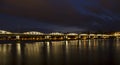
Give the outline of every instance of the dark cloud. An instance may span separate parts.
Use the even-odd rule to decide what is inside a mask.
[[[42,22],[49,23],[55,25],[62,27],[62,25],[64,30],[64,27],[74,27],[74,30],[85,29],[83,30],[96,31],[118,31],[120,30],[119,26],[120,26],[119,20],[120,22],[120,11],[119,6],[120,6],[119,2],[120,2],[119,0],[54,0],[50,1],[44,0],[2,0],[1,9],[1,13],[9,14],[9,15],[21,17],[29,19],[32,19],[37,20],[38,23],[44,23]],[[70,28],[65,28],[68,29],[72,29]],[[37,24],[33,23],[31,24],[35,24],[35,25]],[[13,22],[11,21],[10,21],[11,23]]]
[[[69,26],[71,27],[66,26],[68,27],[57,25],[55,25],[50,23],[46,23],[42,21],[40,22],[36,20],[21,18],[19,18],[17,17],[4,14],[0,14],[0,18],[1,24],[0,25],[0,29],[3,30],[14,32],[19,32],[34,31],[38,31],[47,33],[50,32],[79,32],[84,31],[86,30],[82,29],[75,27],[73,27]]]

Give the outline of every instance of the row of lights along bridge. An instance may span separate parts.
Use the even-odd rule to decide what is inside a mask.
[[[13,33],[8,31],[0,30],[0,40],[65,40],[80,39],[103,39],[116,38],[120,38],[120,32],[115,32],[111,34],[98,34],[88,33],[90,34],[84,33],[79,33],[81,34],[73,33],[66,33],[54,32],[46,34],[41,32],[34,31],[19,33]]]

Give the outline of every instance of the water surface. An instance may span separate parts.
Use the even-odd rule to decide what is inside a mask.
[[[11,41],[1,42],[0,45],[0,65],[120,65],[120,40],[118,39],[110,40],[112,39],[95,39],[93,40],[79,40],[61,41],[56,41],[32,42],[9,42]]]

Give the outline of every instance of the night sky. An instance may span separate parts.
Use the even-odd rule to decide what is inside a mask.
[[[120,31],[120,0],[0,0],[0,29],[5,30],[17,32],[30,31],[36,30],[34,31],[49,32],[55,31],[64,32],[72,32],[91,31],[101,31],[105,32],[116,31]]]

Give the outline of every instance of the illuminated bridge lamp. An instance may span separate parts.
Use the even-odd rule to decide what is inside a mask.
[[[18,35],[17,34],[16,39],[20,39],[20,36]]]

